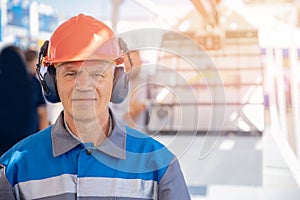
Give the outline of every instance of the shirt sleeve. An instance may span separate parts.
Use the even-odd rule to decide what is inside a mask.
[[[185,200],[191,200],[190,195],[184,179],[183,173],[182,172],[178,161],[176,157],[171,161],[171,162],[162,178],[161,179],[158,186],[159,186],[158,191],[158,199],[161,200],[172,200],[176,199]]]
[[[5,167],[1,166],[1,163],[0,166],[0,200],[14,200],[16,199],[14,193],[13,187],[10,184],[5,175]]]

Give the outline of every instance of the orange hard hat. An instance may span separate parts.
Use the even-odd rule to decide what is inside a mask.
[[[120,52],[119,48],[118,41],[114,33],[108,26],[92,17],[80,14],[71,18],[62,24],[55,30],[50,39],[48,49],[47,55],[44,59],[44,63],[48,65],[53,65],[57,63],[68,62],[72,61],[95,60],[110,60],[112,61],[120,57]]]

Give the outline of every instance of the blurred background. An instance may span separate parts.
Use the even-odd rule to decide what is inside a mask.
[[[151,135],[169,147],[179,158],[191,195],[193,199],[236,200],[234,199],[289,200],[300,199],[300,48],[300,0],[117,0],[61,0],[1,0],[0,48],[11,43],[23,49],[31,48],[37,50],[61,22],[80,13],[91,15],[111,26],[116,33],[127,39],[129,47],[133,52],[131,56],[133,60],[130,95],[124,103],[111,106],[124,122]],[[62,108],[60,104],[52,104],[47,102],[48,118],[49,123],[53,123]],[[146,46],[149,39],[146,29],[152,33],[153,45],[160,49],[136,48]],[[130,33],[137,34],[136,38],[130,37]]]

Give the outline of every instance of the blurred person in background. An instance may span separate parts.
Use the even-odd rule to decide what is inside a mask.
[[[31,84],[30,77],[27,70],[25,60],[23,55],[21,49],[14,46],[7,46],[2,49],[0,53],[0,90],[1,94],[0,103],[0,155],[10,148],[13,145],[19,141],[37,130],[34,126],[33,121],[33,96]]]
[[[49,126],[48,117],[45,99],[44,98],[41,85],[39,81],[36,76],[36,65],[38,62],[38,55],[36,51],[31,49],[28,49],[24,52],[28,70],[30,75],[30,79],[32,84],[33,94],[33,103],[34,109],[33,116],[33,120],[35,124],[36,129],[34,132],[47,128]]]

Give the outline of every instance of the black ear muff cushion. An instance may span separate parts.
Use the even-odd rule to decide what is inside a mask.
[[[60,102],[60,100],[57,89],[56,82],[56,68],[55,70],[54,66],[49,66],[47,69],[47,71],[44,76],[44,79],[48,88],[49,92],[50,93],[46,93],[44,90],[44,95],[48,102],[49,101],[51,103],[56,103]]]
[[[115,70],[114,74],[113,87],[111,99],[111,102],[117,104],[122,102],[126,97],[128,93],[129,89],[129,78],[127,74],[125,72],[123,67],[116,67]]]

